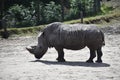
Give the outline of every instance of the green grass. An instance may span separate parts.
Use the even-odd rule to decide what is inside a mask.
[[[38,33],[36,32],[42,31],[42,30],[44,27],[44,25],[40,25],[40,26],[29,27],[21,28],[8,28],[7,30],[10,34],[11,35],[22,35],[20,36],[29,35],[33,35]],[[4,30],[0,30],[0,35],[3,31]]]
[[[113,19],[118,18],[116,17],[120,17],[120,13],[118,12],[119,13],[115,13],[103,15],[96,16],[87,18],[84,18],[84,23],[87,24],[104,24],[108,23]],[[30,35],[38,33],[40,31],[42,31],[45,26],[46,25],[39,25],[41,26],[37,26],[22,28],[8,28],[8,33],[9,31],[10,35],[15,35],[13,34],[20,35]],[[81,23],[80,19],[75,20],[66,21],[63,23],[70,24]],[[2,30],[0,30],[0,33],[4,31]]]

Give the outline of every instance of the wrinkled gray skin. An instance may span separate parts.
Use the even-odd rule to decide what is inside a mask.
[[[38,45],[36,46],[27,47],[26,49],[31,53],[34,54],[37,59],[39,59],[45,54],[48,49],[48,48],[53,47],[57,50],[58,54],[58,59],[57,57],[58,62],[63,62],[65,61],[64,56],[64,52],[63,50],[64,48],[74,50],[79,50],[87,46],[89,48],[90,52],[90,58],[85,62],[93,62],[93,60],[96,56],[96,51],[97,53],[97,60],[96,62],[100,63],[103,61],[101,60],[102,54],[102,50],[101,50],[103,45],[105,45],[104,39],[104,35],[96,26],[96,25],[77,24],[64,24],[59,22],[56,22],[49,24],[43,31],[41,35],[39,35],[38,40]]]

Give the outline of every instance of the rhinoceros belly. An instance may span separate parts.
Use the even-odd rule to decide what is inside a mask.
[[[85,47],[85,40],[84,39],[85,36],[84,36],[84,33],[81,32],[78,32],[77,31],[75,32],[75,31],[71,32],[68,33],[66,32],[66,33],[64,33],[64,35],[62,35],[61,39],[63,39],[61,40],[63,42],[63,47],[67,49],[78,50],[81,49]],[[62,40],[63,40],[63,41]]]

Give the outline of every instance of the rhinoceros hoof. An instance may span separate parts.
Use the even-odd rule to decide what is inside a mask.
[[[102,63],[102,60],[97,60],[96,63]]]
[[[57,58],[56,60],[59,62],[65,62],[65,59],[63,58]]]
[[[90,63],[94,63],[93,60],[88,60],[85,62]]]

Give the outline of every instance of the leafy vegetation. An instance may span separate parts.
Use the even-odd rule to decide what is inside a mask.
[[[99,1],[101,0],[28,0],[20,1],[22,0],[15,1],[17,0],[13,0],[10,2],[9,0],[1,0],[3,4],[0,5],[3,5],[5,4],[5,2],[8,4],[8,2],[12,4],[10,6],[10,4],[8,5],[4,7],[6,9],[3,9],[2,13],[0,15],[1,19],[2,18],[7,15],[8,15],[12,16],[10,18],[14,20],[14,25],[10,25],[6,27],[25,27],[39,25],[49,23],[56,21],[62,21],[66,20],[79,19],[80,17],[80,13],[82,10],[84,18],[85,17],[90,16],[92,16],[98,14],[100,10],[98,9],[101,7],[96,5],[101,2]],[[2,7],[4,6],[0,6]],[[7,19],[6,17],[5,19]]]
[[[113,10],[113,7],[109,7],[104,4],[102,4],[101,9],[102,14],[104,14],[108,13]]]
[[[15,18],[16,22],[14,25],[17,27],[28,26],[36,25],[35,24],[34,16],[31,15],[35,13],[33,9],[33,7],[29,8],[26,8],[22,5],[17,5],[17,4],[9,8],[9,12],[14,15],[10,17],[13,18]]]
[[[17,4],[8,5],[10,6],[6,8],[4,12],[3,19],[7,20],[6,21],[6,25],[4,26],[11,27],[7,29],[10,34],[33,34],[37,32],[42,30],[43,29],[45,25],[41,25],[43,24],[47,24],[56,21],[60,21],[64,20],[65,21],[64,23],[72,24],[76,23],[80,23],[80,12],[83,11],[84,21],[83,23],[90,24],[99,24],[103,23],[102,24],[111,22],[111,20],[116,18],[119,17],[120,17],[118,10],[114,11],[116,12],[113,11],[114,8],[111,6],[106,6],[106,4],[102,4],[101,7],[100,11],[96,11],[97,8],[95,8],[96,3],[94,2],[97,0],[51,0],[53,1],[49,0],[28,0],[29,2],[29,4],[25,3],[20,3],[14,2]],[[0,29],[0,34],[5,31],[1,30]],[[113,12],[115,13],[109,14],[112,12]],[[29,26],[34,26],[32,27],[27,27]],[[40,25],[41,26],[36,26],[36,25]],[[3,13],[0,14],[1,16]],[[68,2],[65,2],[66,1]],[[63,8],[65,9],[62,9]]]

